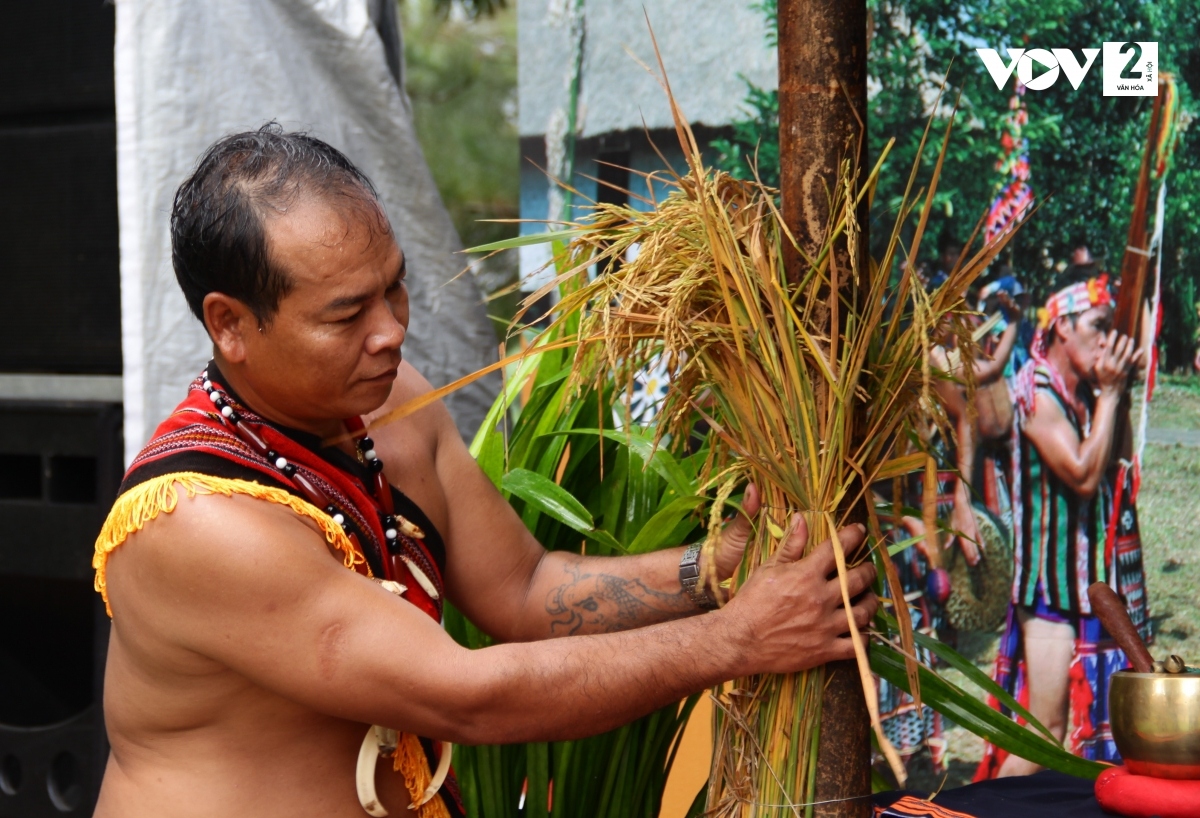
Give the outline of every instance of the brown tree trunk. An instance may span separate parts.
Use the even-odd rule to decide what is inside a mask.
[[[832,194],[842,160],[861,150],[865,141],[867,20],[866,0],[778,0],[779,43],[780,179],[783,218],[803,251],[811,255],[821,246],[828,226]],[[870,722],[855,661],[844,661],[826,665],[826,686],[823,698],[814,812],[822,818],[864,818],[870,814]],[[865,207],[859,214],[862,234],[857,260],[861,276],[868,275]],[[844,282],[852,269],[848,248],[843,241],[834,250],[834,259]],[[802,273],[801,256],[785,245],[784,257],[790,278]],[[828,316],[831,331],[846,324],[832,311]],[[858,161],[860,182],[864,177],[864,162]]]

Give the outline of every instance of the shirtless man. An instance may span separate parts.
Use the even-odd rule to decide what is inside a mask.
[[[703,597],[681,583],[683,548],[610,559],[544,551],[474,462],[440,402],[376,431],[366,452],[349,439],[325,449],[319,443],[355,431],[346,419],[381,414],[431,389],[400,356],[409,320],[404,256],[366,179],[337,151],[312,138],[265,129],[216,142],[178,193],[172,219],[173,262],[185,296],[213,339],[213,360],[186,400],[133,464],[97,549],[98,584],[114,617],[103,701],[112,750],[95,815],[99,818],[362,816],[354,765],[370,724],[437,740],[476,744],[570,739],[608,730],[705,688],[748,673],[798,671],[853,655],[829,543],[800,560],[808,532],[797,521],[775,559],[754,574],[724,607],[697,617]],[[456,645],[433,618],[444,597],[501,644],[475,652]],[[393,815],[407,815],[413,786],[385,760],[375,775],[379,803]],[[713,557],[718,578],[730,577],[742,556],[750,526],[743,519],[729,524]],[[376,460],[395,490],[396,512],[348,508],[346,498],[367,496]],[[849,572],[855,621],[865,627],[876,609],[870,563]],[[565,638],[552,627],[554,599],[576,599],[582,618]],[[324,514],[297,488],[305,475],[333,498]],[[402,579],[388,589],[363,574],[388,558]],[[846,549],[858,547],[864,535],[858,526],[840,533]],[[245,428],[279,448],[261,457]],[[748,489],[746,511],[758,508],[757,490]]]

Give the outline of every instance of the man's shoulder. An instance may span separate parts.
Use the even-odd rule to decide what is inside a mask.
[[[1035,409],[1027,420],[1028,425],[1034,425],[1043,423],[1056,424],[1069,422],[1064,403],[1060,395],[1052,387],[1039,385],[1034,393]]]
[[[1029,440],[1040,455],[1050,462],[1059,462],[1064,455],[1063,445],[1069,445],[1070,441],[1078,442],[1081,435],[1068,410],[1055,390],[1048,388],[1038,388],[1035,393],[1034,411],[1023,419],[1020,426],[1020,434]]]
[[[152,485],[132,490],[152,490],[163,500],[125,541],[112,551],[114,556],[129,554],[130,560],[143,564],[154,564],[164,570],[177,570],[186,574],[202,565],[220,571],[223,565],[251,563],[271,556],[283,543],[322,548],[324,539],[317,525],[289,507],[285,491],[248,482],[246,493],[235,490],[213,491],[181,474],[177,479],[169,474]]]

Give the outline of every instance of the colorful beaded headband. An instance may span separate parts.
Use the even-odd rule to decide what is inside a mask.
[[[1056,318],[1084,312],[1092,308],[1113,303],[1112,295],[1108,287],[1108,277],[1106,273],[1097,277],[1066,287],[1048,298],[1044,307],[1038,310],[1038,328],[1045,331]]]

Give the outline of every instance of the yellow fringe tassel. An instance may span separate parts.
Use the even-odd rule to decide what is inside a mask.
[[[198,495],[218,494],[228,497],[238,494],[264,500],[288,507],[298,514],[312,519],[323,532],[331,548],[344,554],[343,565],[352,570],[364,562],[364,557],[355,548],[340,525],[322,510],[282,489],[242,480],[218,477],[194,472],[178,472],[157,477],[131,488],[116,500],[97,539],[92,565],[95,570],[95,590],[101,594],[110,618],[112,613],[107,594],[106,567],[109,555],[127,539],[161,514],[173,512],[178,502],[178,486],[183,488],[189,498]]]
[[[417,736],[410,733],[400,733],[393,757],[393,770],[402,774],[413,805],[419,804],[432,778],[427,758]],[[416,818],[450,818],[448,810],[444,803],[440,794],[436,794],[429,801],[412,811]]]

